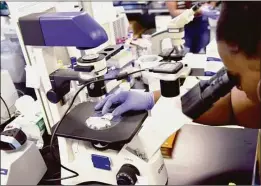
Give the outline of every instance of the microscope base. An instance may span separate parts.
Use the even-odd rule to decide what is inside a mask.
[[[61,163],[65,166],[79,173],[79,176],[71,179],[62,180],[61,185],[70,185],[94,183],[117,185],[166,185],[168,178],[167,171],[160,150],[151,158],[147,162],[146,158],[142,157],[142,152],[137,157],[137,151],[133,150],[126,143],[120,151],[110,150],[100,151],[93,148],[88,142],[69,139],[58,137],[61,157]],[[65,170],[61,169],[61,177],[71,176],[71,173]],[[140,174],[140,176],[136,176],[136,174]]]

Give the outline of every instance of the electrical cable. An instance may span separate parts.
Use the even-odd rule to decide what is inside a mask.
[[[91,83],[94,83],[100,81],[104,81],[104,79],[99,80],[93,81],[84,84],[76,93],[73,98],[69,106],[63,115],[61,119],[57,125],[56,126],[52,134],[50,144],[50,151],[52,156],[54,160],[58,163],[59,161],[56,157],[54,153],[53,146],[54,139],[56,135],[56,133],[59,127],[67,114],[73,105],[74,102],[79,93],[88,85]],[[51,182],[55,181],[59,181],[72,178],[79,176],[80,175],[76,172],[64,166],[60,163],[59,162],[60,167],[74,174],[75,175],[64,177],[65,178],[50,179],[46,179],[43,181]]]
[[[79,176],[80,175],[76,172],[62,165],[56,157],[53,150],[53,145],[55,136],[58,129],[65,117],[73,105],[74,102],[79,93],[87,86],[93,83],[101,82],[101,81],[118,80],[123,79],[130,75],[140,72],[144,71],[147,69],[142,69],[129,73],[123,73],[113,78],[109,78],[103,79],[95,80],[88,82],[84,83],[84,85],[77,91],[72,100],[69,106],[63,115],[53,131],[50,142],[50,151],[53,158],[58,164],[59,162],[60,167],[74,174],[75,175],[64,177],[65,178],[49,179],[45,179],[44,181],[48,182],[59,181],[72,178]]]
[[[8,116],[9,114],[8,119],[3,117],[0,118],[7,121],[10,120],[10,115],[12,118],[11,112],[10,114],[10,110],[13,106],[14,108],[15,103],[14,103],[6,110],[9,110],[8,114]],[[19,89],[16,89],[17,92],[21,94],[22,94],[23,97],[25,94],[24,92]],[[5,101],[4,101],[2,97],[1,96],[1,100],[4,102],[6,109],[7,107],[7,105]],[[14,114],[14,117],[17,117],[17,114],[18,110],[16,110]],[[19,94],[18,95],[19,97]]]
[[[23,97],[25,94],[22,90],[18,89],[16,89],[17,92],[21,94],[22,94]]]
[[[10,120],[11,118],[11,114],[6,102],[5,101],[0,94],[1,99],[3,102],[7,110],[9,117]]]
[[[137,73],[148,70],[150,68],[146,68],[144,69],[143,69],[135,71],[128,73],[129,72],[124,72],[118,75],[115,79],[119,80],[131,75]]]
[[[139,70],[129,73],[128,76],[133,74],[145,71],[149,69],[150,68],[147,68]]]
[[[168,55],[166,59],[170,62],[171,61],[170,57],[173,52],[174,52],[175,49],[174,46]]]

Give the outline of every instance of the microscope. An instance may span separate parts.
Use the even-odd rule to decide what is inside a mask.
[[[198,3],[189,9],[184,10],[184,12],[178,16],[172,19],[168,24],[167,29],[156,32],[151,35],[152,50],[152,54],[157,55],[158,55],[164,59],[162,60],[169,61],[181,61],[183,62],[184,66],[183,75],[182,73],[182,78],[186,78],[191,72],[191,67],[188,66],[185,61],[182,61],[186,54],[187,52],[184,46],[185,41],[184,38],[185,34],[185,30],[184,26],[193,20],[195,14],[199,9],[201,7],[201,3]],[[164,39],[171,39],[172,48],[164,49],[163,51],[162,47],[162,43]]]
[[[109,119],[101,116],[101,112],[97,112],[93,109],[96,102],[84,102],[75,106],[68,114],[59,128],[56,134],[58,136],[61,164],[69,168],[78,172],[79,176],[69,179],[62,180],[62,184],[78,184],[84,182],[97,182],[113,184],[120,184],[135,183],[137,180],[135,174],[149,174],[151,167],[163,162],[163,160],[159,152],[158,157],[162,162],[154,161],[147,163],[131,152],[127,151],[123,146],[130,141],[140,128],[147,115],[146,111],[135,113],[129,113],[119,118],[113,118]],[[107,35],[103,28],[85,12],[61,12],[57,13],[46,13],[32,14],[20,18],[19,23],[21,34],[25,45],[39,47],[61,47],[73,46],[82,51],[98,47],[108,40]],[[124,47],[120,45],[107,47],[96,54],[85,55],[77,59],[77,63],[74,69],[62,69],[56,70],[49,75],[51,88],[46,94],[47,99],[53,104],[59,104],[63,101],[64,97],[70,90],[70,81],[77,81],[81,84],[101,79],[108,75],[106,62],[111,57],[117,55]],[[88,96],[95,98],[105,96],[108,92],[106,88],[106,81],[97,81],[87,85]],[[61,168],[61,177],[65,177],[71,173]],[[132,165],[133,162],[138,165],[139,169]],[[132,177],[126,176],[125,172],[130,173]],[[150,179],[154,179],[152,174]],[[154,169],[152,171],[156,173]]]
[[[151,36],[152,48],[152,53],[156,55],[159,55],[165,59],[169,58],[174,60],[175,61],[179,61],[185,56],[186,52],[184,46],[185,40],[184,42],[185,31],[184,26],[190,22],[194,19],[194,14],[197,12],[201,5],[201,3],[199,3],[190,8],[191,9],[186,9],[183,13],[178,16],[174,18],[170,21],[166,30],[162,30],[152,34]],[[166,51],[162,51],[162,41],[167,38],[170,38],[173,46],[173,48]]]
[[[180,62],[160,62],[158,66],[147,70],[159,78],[162,96],[151,111],[151,116],[145,111],[130,111],[116,118],[109,115],[102,115],[100,111],[94,111],[95,102],[84,102],[77,105],[66,114],[57,129],[56,134],[59,142],[60,160],[62,165],[78,173],[76,177],[61,180],[61,185],[73,185],[87,183],[122,185],[167,185],[168,175],[160,149],[164,141],[174,132],[181,128],[186,122],[190,121],[210,108],[214,102],[227,93],[235,84],[225,69],[210,80],[199,84],[181,97],[179,80],[184,70],[184,65]],[[21,31],[25,44],[36,46],[75,46],[79,49],[86,49],[99,46],[107,40],[106,33],[87,13],[79,12],[75,13],[54,13],[30,15],[19,19]],[[103,77],[106,73],[106,56],[115,55],[115,51],[111,49],[105,49],[96,55],[83,56],[78,59],[76,68],[69,72],[56,71],[49,76],[53,88],[46,95],[49,101],[53,103],[59,102],[68,90],[68,81],[77,80],[84,83],[90,82],[87,87],[89,93],[93,96],[105,95],[104,81],[96,81],[96,84],[91,82]],[[72,173],[61,168],[61,178],[70,177]],[[179,110],[179,115],[173,115],[173,110]]]

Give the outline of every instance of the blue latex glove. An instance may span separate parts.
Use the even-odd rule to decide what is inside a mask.
[[[108,71],[104,76],[105,79],[110,78],[114,78],[120,73],[120,69],[112,69],[114,70],[109,69]]]
[[[202,15],[212,19],[218,19],[218,18],[220,14],[220,13],[219,11],[214,9],[210,6],[203,6],[200,8],[201,12]]]
[[[102,113],[103,115],[107,113],[110,109],[110,107],[114,104],[119,104],[119,106],[115,108],[113,112],[112,113],[113,116],[118,116],[128,111],[132,110],[136,111],[145,110],[151,110],[154,105],[154,97],[152,92],[129,91],[122,91],[117,94],[112,94],[108,96],[95,106],[95,110],[100,110],[102,107]]]

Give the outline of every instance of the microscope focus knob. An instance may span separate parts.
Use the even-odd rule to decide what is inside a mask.
[[[56,104],[57,103],[61,100],[59,95],[53,90],[49,90],[46,95],[48,100],[52,103]]]
[[[138,175],[139,177],[140,174],[138,170],[135,166],[128,164],[124,164],[120,169],[117,174],[116,176],[117,184],[118,185],[135,185],[135,184],[137,181],[137,176],[135,175]]]

